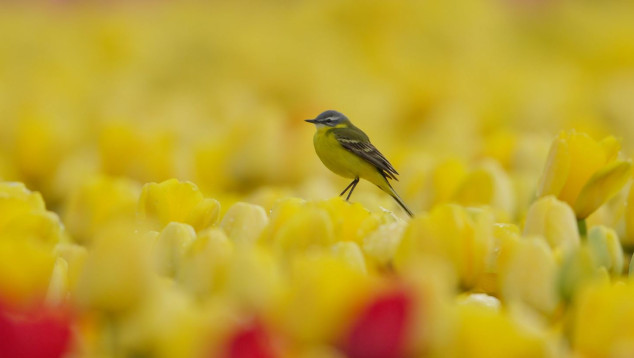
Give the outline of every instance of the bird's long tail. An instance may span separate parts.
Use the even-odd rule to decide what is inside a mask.
[[[404,210],[410,217],[413,217],[413,213],[412,212],[394,190],[391,191],[393,192],[389,194],[395,199],[395,200]]]
[[[413,213],[392,187],[386,177],[384,176],[386,187],[379,186],[379,189],[380,188],[392,196],[395,200],[411,218],[415,215]]]

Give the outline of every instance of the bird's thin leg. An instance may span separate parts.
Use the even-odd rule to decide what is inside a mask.
[[[348,201],[352,193],[359,181],[359,178],[356,178],[352,183],[351,182],[352,186],[349,191],[347,196],[346,201]]]
[[[348,190],[349,189],[354,185],[357,180],[355,177],[355,180],[354,180],[341,192],[339,196],[343,196]]]

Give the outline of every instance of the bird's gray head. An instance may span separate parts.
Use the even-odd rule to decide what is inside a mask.
[[[345,122],[349,122],[349,119],[343,114],[337,111],[333,110],[327,110],[318,115],[315,119],[309,119],[304,121],[315,124],[317,127],[324,126],[334,127],[339,124]]]

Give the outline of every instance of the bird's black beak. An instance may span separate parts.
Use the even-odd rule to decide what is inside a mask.
[[[315,124],[316,122],[317,124],[317,120],[315,119],[307,119],[304,121]]]

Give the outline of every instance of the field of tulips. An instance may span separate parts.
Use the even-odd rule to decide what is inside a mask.
[[[632,1],[501,0],[495,1],[242,1],[128,2],[36,1],[0,2],[0,358],[214,358],[588,357],[634,357],[634,278],[634,197],[632,157],[634,153],[634,5]],[[348,202],[337,196],[350,181],[327,171],[313,150],[314,126],[303,121],[329,109],[340,110],[362,129],[401,174],[393,186],[416,215],[410,219],[390,196],[363,180]]]

